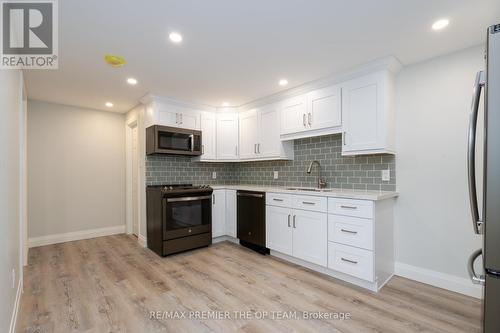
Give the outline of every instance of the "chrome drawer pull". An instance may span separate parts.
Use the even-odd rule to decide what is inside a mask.
[[[290,228],[291,227],[290,222],[291,215],[289,213],[288,218],[288,227]]]
[[[356,234],[359,232],[343,229],[341,229],[342,232],[352,234]]]
[[[344,209],[356,209],[359,207],[355,206],[341,205],[340,207]]]
[[[308,205],[314,205],[317,203],[304,201],[301,203]]]
[[[342,256],[341,259],[342,261],[354,264],[358,264],[358,262],[356,261],[351,260],[343,258]]]
[[[273,198],[273,202],[274,201],[282,202],[284,200],[282,199]]]

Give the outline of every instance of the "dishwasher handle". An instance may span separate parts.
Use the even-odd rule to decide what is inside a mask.
[[[258,193],[251,193],[243,192],[239,192],[238,191],[237,196],[242,197],[247,197],[260,198],[264,198],[264,194]]]

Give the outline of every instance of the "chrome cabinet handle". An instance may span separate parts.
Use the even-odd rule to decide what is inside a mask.
[[[354,210],[358,208],[357,206],[352,206],[344,205],[339,206],[344,209],[354,209]]]
[[[213,199],[213,205],[215,205],[216,201],[215,195],[214,194],[212,195]]]
[[[343,143],[342,143],[345,147],[346,143],[346,139],[347,133],[345,131],[341,134],[343,134],[342,137]]]
[[[176,124],[179,124],[179,115],[180,114],[176,113],[176,122],[175,120]]]
[[[317,203],[304,201],[301,203],[308,205],[314,205]]]
[[[358,233],[357,231],[353,231],[345,229],[341,229],[341,232],[352,234],[356,234]]]
[[[182,113],[178,114],[180,115],[180,124],[183,124],[183,114]]]
[[[288,227],[291,227],[290,222],[291,215],[289,213],[288,218]]]
[[[293,228],[296,228],[296,215],[293,215]]]
[[[468,265],[468,270],[469,276],[470,276],[473,283],[476,284],[484,285],[485,281],[485,276],[483,275],[477,275],[474,269],[474,263],[477,258],[482,255],[482,249],[477,249],[479,250],[474,251],[470,257],[469,256]]]
[[[254,144],[254,154],[257,154],[257,144]]]
[[[475,172],[475,159],[476,137],[477,121],[481,91],[485,83],[484,76],[483,78],[484,72],[480,71],[476,74],[475,84],[474,83],[470,117],[469,122],[468,139],[467,160],[468,176],[469,198],[471,208],[473,228],[476,235],[482,232],[481,228],[483,223],[479,217],[479,210],[478,205]]]
[[[306,127],[306,114],[303,114],[303,126]]]
[[[311,126],[312,124],[312,114],[310,113],[308,113],[308,125]]]
[[[283,200],[284,199],[273,198],[273,202],[274,201],[282,202]]]
[[[258,143],[257,146],[257,150],[258,154],[262,153],[260,151],[260,143]]]
[[[353,264],[358,264],[358,261],[351,260],[341,257],[341,260],[345,262],[347,262]]]

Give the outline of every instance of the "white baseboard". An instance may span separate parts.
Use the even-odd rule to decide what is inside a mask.
[[[138,237],[138,243],[143,247],[147,247],[147,238],[144,236],[139,234]]]
[[[212,244],[214,244],[225,241],[229,241],[236,244],[239,244],[239,239],[235,238],[231,236],[225,235],[221,236],[215,237],[212,238]]]
[[[28,243],[30,248],[33,247],[41,246],[60,243],[72,241],[92,238],[125,233],[126,227],[125,225],[120,225],[111,227],[101,228],[85,230],[72,232],[36,237],[29,238]]]
[[[437,287],[481,299],[483,296],[483,287],[478,285],[473,284],[471,280],[464,278],[435,271],[410,265],[399,262],[395,262],[395,275],[396,275],[427,284]]]
[[[16,329],[17,318],[20,304],[20,300],[22,292],[22,281],[23,280],[19,279],[18,284],[15,301],[11,318],[9,333],[14,333]]]

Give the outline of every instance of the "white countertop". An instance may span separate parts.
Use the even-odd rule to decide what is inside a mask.
[[[335,189],[326,189],[321,191],[291,190],[286,187],[273,187],[269,186],[247,185],[241,184],[243,185],[210,185],[214,190],[221,189],[244,190],[265,192],[284,193],[306,195],[331,197],[378,201],[391,198],[394,198],[398,196],[398,192],[390,191],[381,191],[359,190]]]

